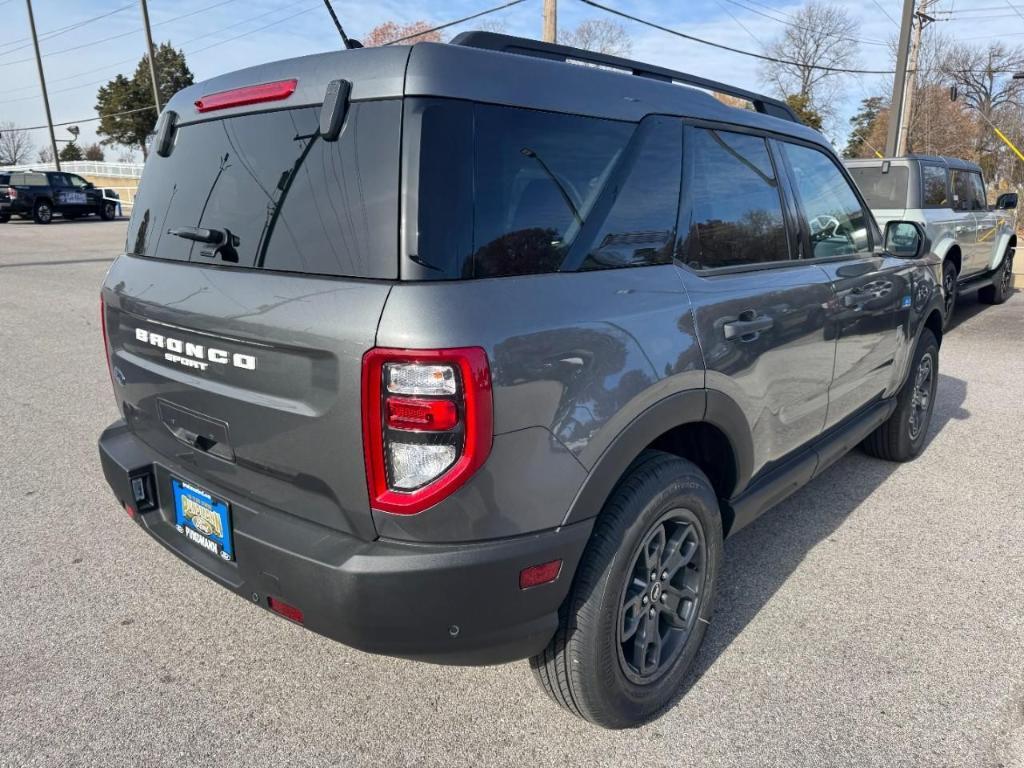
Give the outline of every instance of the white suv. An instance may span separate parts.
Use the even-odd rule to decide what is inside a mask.
[[[932,251],[943,260],[943,288],[945,299],[945,325],[949,326],[958,293],[977,290],[981,301],[995,304],[1002,303],[1009,296],[1012,277],[1012,261],[1017,240],[1015,232],[1018,193],[1010,192],[1000,195],[994,207],[988,205],[982,169],[978,165],[959,159],[934,156],[912,155],[899,158],[846,160],[845,164],[881,227],[889,220],[911,220],[923,225],[932,245]]]

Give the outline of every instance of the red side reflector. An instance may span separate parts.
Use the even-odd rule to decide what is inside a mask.
[[[562,564],[562,559],[557,559],[543,564],[532,566],[522,570],[519,577],[519,583],[520,589],[525,589],[554,581],[559,575]]]
[[[276,613],[288,619],[297,623],[302,624],[304,618],[301,610],[291,605],[272,597],[267,598],[269,608]]]
[[[198,112],[202,113],[220,109],[286,99],[294,92],[297,85],[297,79],[291,79],[233,89],[203,96],[195,101],[195,106]]]
[[[136,517],[137,511],[132,505],[125,503],[124,508],[129,517],[134,519]]]
[[[458,422],[458,411],[455,403],[449,400],[430,400],[400,397],[389,397],[386,401],[387,426],[393,429],[406,430],[444,431],[454,428]]]

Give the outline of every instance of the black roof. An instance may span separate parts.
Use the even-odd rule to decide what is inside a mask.
[[[249,85],[294,78],[299,81],[286,106],[321,105],[327,83],[340,78],[350,81],[352,101],[410,96],[427,96],[464,99],[520,107],[638,122],[648,114],[665,114],[706,119],[766,130],[830,146],[821,134],[798,122],[783,102],[720,83],[653,66],[561,46],[488,33],[464,33],[452,44],[430,43],[345,50],[268,63],[222,75],[180,90],[166,107],[178,113],[178,124],[281,108],[281,102],[230,108],[208,115],[198,114],[193,102],[202,96]],[[730,107],[699,88],[723,92],[751,100],[761,111]],[[600,66],[583,66],[565,61],[597,62]]]

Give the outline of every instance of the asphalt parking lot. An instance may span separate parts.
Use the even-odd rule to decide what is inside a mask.
[[[15,221],[0,228],[0,765],[220,765],[729,766],[1024,766],[1024,292],[997,308],[966,299],[941,351],[941,377],[930,443],[919,461],[897,467],[854,453],[728,543],[717,611],[688,691],[675,708],[650,726],[631,732],[602,732],[559,711],[535,688],[526,663],[476,669],[445,668],[366,655],[321,638],[234,597],[174,558],[127,519],[104,484],[94,443],[100,431],[117,416],[101,348],[97,290],[110,260],[124,242],[125,222],[55,221],[50,227]]]

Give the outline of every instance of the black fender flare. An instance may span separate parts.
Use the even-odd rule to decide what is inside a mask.
[[[596,516],[623,475],[640,453],[660,436],[674,428],[688,424],[704,422],[713,425],[725,435],[732,447],[737,474],[730,495],[734,495],[745,487],[751,476],[753,464],[753,445],[748,423],[740,407],[727,395],[716,390],[694,389],[673,394],[659,401],[642,412],[618,434],[594,464],[572,502],[563,523],[567,525]]]

